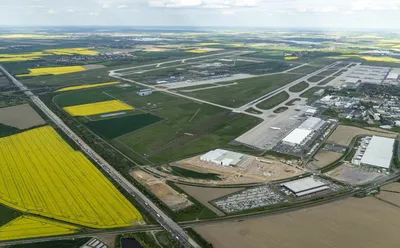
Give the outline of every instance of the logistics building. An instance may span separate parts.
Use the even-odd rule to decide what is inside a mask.
[[[285,137],[282,141],[285,144],[293,146],[299,145],[303,145],[310,138],[311,138],[315,131],[319,130],[325,123],[325,121],[319,118],[313,117],[309,117],[308,119],[303,122],[300,126],[295,129]]]
[[[366,166],[373,167],[381,171],[385,172],[389,171],[392,161],[394,145],[395,141],[394,139],[376,136],[371,137],[373,138],[369,137],[363,138],[359,147],[357,151],[352,160],[352,163],[356,165]]]
[[[330,187],[325,182],[317,180],[313,177],[308,177],[304,178],[288,182],[280,184],[280,186],[288,190],[292,193],[299,197],[318,192],[330,189]]]
[[[201,161],[210,162],[211,162],[218,165],[227,166],[237,166],[247,158],[247,156],[243,154],[235,152],[220,149],[216,149],[216,150],[209,151],[209,152],[201,156],[200,159]]]

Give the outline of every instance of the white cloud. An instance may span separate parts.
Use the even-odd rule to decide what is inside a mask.
[[[235,12],[231,10],[226,10],[221,13],[224,15],[233,15]]]
[[[104,3],[102,6],[103,9],[107,9],[111,7],[109,3]]]
[[[124,4],[117,6],[117,8],[122,9],[129,7],[128,6]]]
[[[255,7],[259,5],[259,1],[257,0],[236,0],[234,5],[240,7]]]
[[[51,14],[55,14],[58,12],[53,9],[50,9],[46,11],[48,12],[46,13]]]
[[[100,14],[97,12],[89,12],[89,15],[92,16],[97,16]]]
[[[72,9],[68,9],[67,12],[70,13],[74,13],[76,11]]]

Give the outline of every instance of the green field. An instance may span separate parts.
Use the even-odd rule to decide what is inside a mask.
[[[286,106],[291,106],[295,105],[296,102],[302,99],[298,98],[294,98],[296,99],[293,99],[285,103]]]
[[[335,77],[329,77],[327,78],[321,82],[317,84],[320,85],[325,85],[329,83],[331,81],[335,79]]]
[[[17,128],[6,125],[0,123],[0,137],[3,137],[12,135],[17,133],[21,131]]]
[[[322,73],[317,74],[317,76],[329,76],[335,73],[335,72],[339,72],[338,71],[337,69],[327,69],[327,70],[320,72]]]
[[[289,98],[289,94],[286,92],[284,91],[270,98],[265,100],[258,104],[257,105],[258,108],[267,110],[268,109],[274,108],[276,106],[285,101]]]
[[[322,68],[322,67],[315,66],[309,65],[305,65],[301,67],[290,71],[290,73],[299,73],[308,74],[316,71]]]
[[[322,76],[313,76],[307,79],[309,80],[307,81],[312,82],[317,82],[325,78]]]
[[[21,213],[14,210],[5,206],[0,204],[0,226],[1,226],[18,217],[22,214]]]
[[[116,135],[118,135],[117,130],[110,130],[115,128],[111,124],[108,131],[106,125],[101,127],[103,135],[109,134],[111,143],[122,150],[127,155],[136,160],[138,156],[142,156],[155,163],[163,163],[202,153],[217,148],[223,147],[240,135],[259,123],[260,119],[253,117],[240,114],[234,114],[227,110],[206,104],[197,103],[186,99],[159,92],[155,92],[149,96],[143,97],[137,95],[133,90],[114,87],[100,88],[81,91],[74,91],[58,95],[54,100],[61,107],[103,100],[109,100],[110,96],[120,100],[134,107],[138,115],[145,113],[157,116],[163,119],[159,121],[134,132],[129,133],[118,138],[112,139]],[[117,121],[117,119],[107,119],[104,123]],[[79,119],[81,121],[87,122],[87,120]]]
[[[287,107],[280,107],[276,109],[273,111],[273,112],[277,114],[280,113],[281,113],[287,110],[289,108]]]
[[[231,82],[236,82],[239,84],[226,87],[213,89],[194,92],[185,93],[186,95],[226,106],[233,107],[239,107],[247,103],[272,91],[288,84],[304,76],[303,75],[295,74],[278,74],[272,75],[264,76],[233,81]]]
[[[307,82],[303,81],[289,88],[289,91],[292,92],[300,92],[307,88],[308,86],[309,88],[309,84]]]
[[[177,91],[185,90],[190,90],[203,88],[213,86],[217,86],[214,84],[203,84],[201,85],[197,85],[185,87],[179,88],[175,90],[179,90]]]
[[[323,88],[324,87],[313,87],[311,88],[300,95],[300,97],[308,98],[312,98],[314,93]]]
[[[160,117],[154,115],[148,114],[139,114],[135,115],[132,115],[124,117],[113,118],[104,120],[92,121],[85,123],[86,126],[97,134],[103,137],[110,139],[116,138],[127,133],[129,133],[162,120]]]

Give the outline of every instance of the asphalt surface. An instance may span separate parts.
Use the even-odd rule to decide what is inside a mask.
[[[182,247],[200,247],[197,243],[188,236],[182,228],[164,213],[140,191],[99,155],[77,135],[56,115],[36,96],[26,87],[1,66],[0,65],[0,70],[22,91],[31,99],[33,103],[43,111],[60,129],[78,145],[85,154],[91,158],[122,187],[130,194],[131,194],[142,207],[147,210],[150,215],[165,229],[173,235],[180,243]]]

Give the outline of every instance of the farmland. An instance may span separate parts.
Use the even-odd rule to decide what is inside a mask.
[[[9,240],[29,238],[41,237],[61,235],[70,234],[78,232],[80,229],[76,227],[70,225],[48,220],[46,219],[29,216],[21,216],[17,218],[0,227],[0,240]]]
[[[238,84],[227,87],[219,88],[209,90],[197,91],[188,93],[184,93],[187,95],[219,104],[226,106],[233,107],[239,107],[244,104],[259,97],[283,86],[293,81],[302,77],[304,75],[292,74],[279,74],[275,75],[271,75],[252,78],[234,81]]]
[[[358,135],[374,135],[386,137],[390,138],[394,138],[398,135],[397,133],[384,130],[381,130],[381,132],[364,129],[356,127],[343,125],[339,125],[336,129],[329,137],[326,142],[332,144],[338,145],[347,146],[351,143],[352,139]]]
[[[81,152],[74,151],[51,127],[47,126],[34,129],[0,139],[0,163],[4,165],[0,169],[0,202],[8,206],[18,210],[85,226],[97,228],[108,228],[134,225],[141,222],[142,218],[140,214],[122,194],[101,173]]]
[[[56,75],[72,73],[76,72],[85,71],[86,69],[84,67],[80,66],[66,66],[62,67],[51,67],[37,68],[29,69],[30,73],[28,74],[22,74],[16,76],[18,77],[29,77],[45,75]]]
[[[13,127],[20,129],[25,129],[45,124],[45,122],[35,111],[29,104],[23,104],[21,105],[13,106],[0,109],[0,123]]]
[[[76,90],[87,89],[91,88],[107,86],[112,85],[118,84],[120,82],[106,82],[104,83],[100,83],[84,85],[74,86],[62,88],[56,91],[57,92],[62,92]]]
[[[111,139],[116,138],[125,134],[129,133],[157,122],[161,120],[161,118],[157,116],[149,114],[135,114],[137,115],[132,115],[116,118],[107,119],[103,120],[92,121],[85,123],[87,127],[99,135],[106,138]]]
[[[85,116],[101,114],[106,113],[122,111],[129,110],[133,110],[134,108],[120,101],[116,100],[111,100],[107,101],[77,105],[66,107],[63,109],[68,113],[73,116]]]
[[[369,197],[360,199],[352,198],[297,211],[276,215],[247,220],[235,223],[230,222],[205,225],[193,228],[216,248],[242,248],[277,247],[277,243],[281,247],[316,248],[341,247],[377,247],[394,248],[398,247],[399,239],[397,233],[400,221],[400,209],[396,207],[373,198]]]
[[[135,107],[135,111],[138,116],[129,118],[135,119],[143,117],[148,118],[149,115],[140,115],[147,113],[163,119],[150,125],[112,140],[111,143],[124,151],[128,156],[132,155],[136,152],[147,157],[151,162],[160,163],[180,159],[187,156],[196,155],[214,148],[226,146],[239,135],[257,124],[260,121],[256,118],[239,114],[233,114],[226,110],[216,107],[191,101],[186,99],[173,96],[159,92],[155,92],[149,96],[143,97],[139,96],[134,92],[115,87],[109,87],[102,89],[90,89],[83,91],[73,91],[64,93],[56,96],[54,100],[61,107],[65,107],[78,104],[82,104],[111,100],[111,96],[125,103]],[[121,117],[110,120],[117,123],[119,119],[129,117]]]

